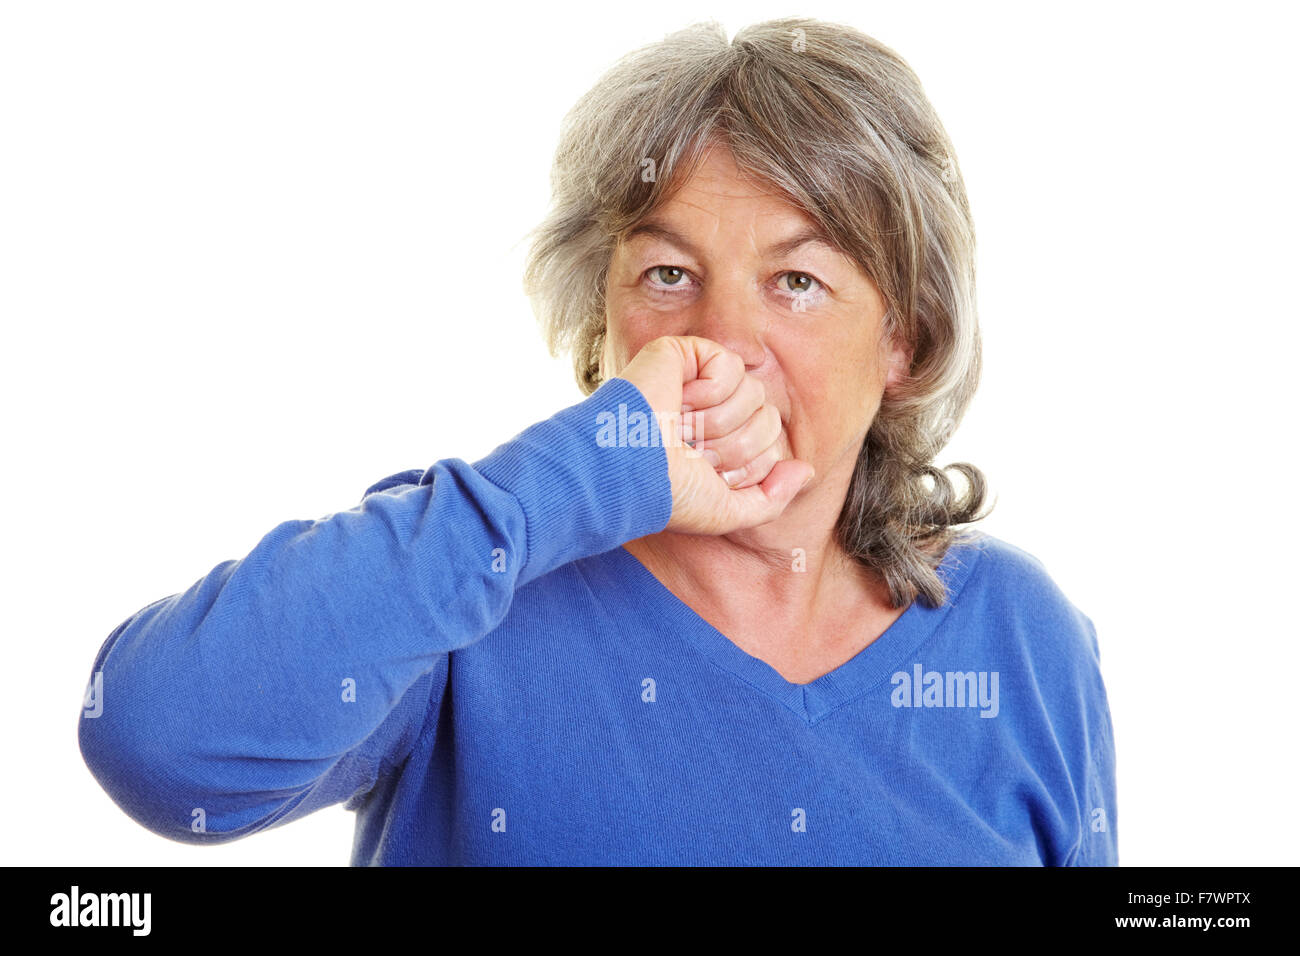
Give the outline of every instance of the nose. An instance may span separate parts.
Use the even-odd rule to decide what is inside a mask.
[[[739,281],[720,282],[714,281],[696,303],[687,334],[707,338],[738,354],[744,360],[747,371],[751,371],[763,365],[766,353],[763,338],[766,318],[754,290]]]

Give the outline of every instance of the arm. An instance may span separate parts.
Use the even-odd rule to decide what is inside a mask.
[[[1106,693],[1100,670],[1099,649],[1095,627],[1090,619],[1081,615],[1087,627],[1087,641],[1090,651],[1088,675],[1092,680],[1085,685],[1085,752],[1079,760],[1086,767],[1081,784],[1082,805],[1079,810],[1082,821],[1080,842],[1065,863],[1070,866],[1118,866],[1118,823],[1116,773],[1113,727]]]
[[[600,447],[595,438],[601,411],[652,412],[639,389],[624,379],[612,379],[587,399],[526,430],[472,466],[456,458],[439,461],[410,483],[380,482],[357,507],[313,521],[291,519],[275,527],[242,559],[223,562],[187,590],[144,608],[112,631],[95,660],[91,685],[101,688],[96,706],[84,712],[78,733],[83,757],[102,787],[133,819],[160,835],[191,843],[233,840],[366,792],[382,766],[405,755],[445,674],[445,655],[488,634],[507,613],[515,589],[571,561],[665,528],[673,499],[663,447]]]

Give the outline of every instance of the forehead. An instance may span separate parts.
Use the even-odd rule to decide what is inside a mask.
[[[701,242],[707,243],[711,238],[733,238],[752,243],[765,255],[782,256],[807,245],[820,245],[839,253],[835,244],[812,218],[777,190],[739,167],[729,149],[724,146],[714,146],[700,164],[664,202],[625,232],[621,244],[663,242],[695,255],[702,255]]]
[[[811,219],[778,190],[738,165],[730,149],[724,145],[712,145],[698,165],[656,212],[662,217],[689,217],[693,214],[718,216],[728,213],[741,213],[748,218],[773,222],[811,225]]]

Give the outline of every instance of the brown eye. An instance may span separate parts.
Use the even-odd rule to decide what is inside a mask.
[[[651,270],[653,275],[661,282],[666,285],[673,285],[679,283],[684,274],[684,270],[678,267],[660,266]]]
[[[812,277],[801,273],[792,272],[784,274],[784,277],[788,279],[787,288],[789,291],[802,292],[806,292],[811,290],[812,283],[815,281]]]

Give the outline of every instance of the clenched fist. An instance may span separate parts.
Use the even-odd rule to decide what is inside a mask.
[[[673,509],[666,531],[716,535],[756,526],[778,517],[814,474],[810,464],[793,458],[777,409],[767,401],[763,383],[746,372],[743,359],[714,341],[694,336],[664,336],[648,342],[618,375],[637,387],[650,405],[661,429],[676,429],[676,433],[660,435],[667,455]]]

